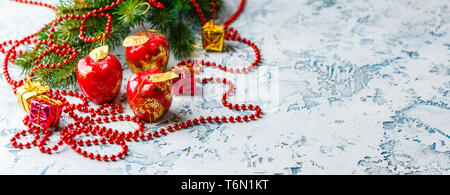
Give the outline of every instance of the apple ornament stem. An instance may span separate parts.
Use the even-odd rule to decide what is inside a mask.
[[[94,49],[87,57],[83,58],[78,62],[76,70],[77,76],[77,81],[84,95],[91,101],[97,104],[100,104],[113,101],[118,95],[120,91],[123,75],[123,70],[120,61],[113,55],[109,54],[109,46],[101,46],[101,47]]]
[[[128,82],[127,87],[127,98],[130,106],[135,115],[139,118],[146,121],[153,122],[158,120],[163,117],[170,107],[172,103],[172,79],[177,77],[177,75],[171,72],[164,73],[158,69],[151,69],[144,71],[138,72],[132,75]]]

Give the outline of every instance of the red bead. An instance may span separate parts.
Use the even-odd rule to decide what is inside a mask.
[[[167,129],[169,132],[173,132],[173,127],[172,126],[168,126]]]
[[[151,133],[147,133],[147,137],[146,135],[147,139],[151,140],[150,139],[152,138],[152,134]]]

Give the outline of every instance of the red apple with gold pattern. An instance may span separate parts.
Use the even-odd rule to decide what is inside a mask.
[[[103,46],[93,50],[87,57],[83,58],[78,62],[76,70],[77,76],[77,81],[84,95],[91,101],[97,104],[100,104],[113,101],[118,95],[120,91],[123,75],[123,70],[120,61],[114,56],[108,53],[109,48],[107,46]]]
[[[141,32],[134,36],[129,36],[124,40],[123,45],[125,48],[125,53],[127,64],[130,70],[134,73],[151,69],[158,69],[165,72],[170,55],[169,44],[165,36],[161,34],[154,32],[148,32]]]

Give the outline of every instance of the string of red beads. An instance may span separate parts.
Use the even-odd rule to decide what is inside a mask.
[[[89,102],[85,96],[77,92],[61,90],[51,90],[47,95],[64,103],[63,111],[76,121],[61,128],[59,139],[56,144],[50,147],[46,147],[48,140],[54,132],[32,124],[27,115],[22,121],[29,128],[16,134],[11,140],[12,146],[22,149],[37,146],[41,152],[49,154],[58,151],[65,143],[77,153],[87,158],[106,161],[114,161],[125,157],[128,153],[128,147],[126,143],[132,141],[149,141],[175,131],[201,124],[210,123],[245,122],[259,119],[262,114],[261,107],[250,104],[233,104],[227,101],[227,97],[231,95],[235,89],[233,83],[225,78],[212,78],[195,79],[204,84],[217,82],[228,85],[229,89],[223,95],[221,100],[223,105],[232,110],[251,111],[255,113],[248,115],[226,116],[203,116],[171,125],[152,132],[145,133],[145,124],[135,116],[123,115],[123,106],[115,103],[101,105],[96,109],[88,107]],[[56,44],[52,40],[56,25],[65,19],[82,19],[80,30],[80,38],[86,42],[94,42],[107,38],[110,33],[112,16],[103,12],[120,4],[123,0],[118,0],[102,8],[96,9],[84,15],[65,15],[56,19],[48,24],[38,32],[19,41],[6,41],[0,45],[0,52],[6,54],[3,66],[4,74],[7,82],[13,85],[14,90],[23,84],[26,78],[19,81],[12,80],[8,72],[8,63],[13,62],[17,55],[16,48],[21,45],[34,43],[36,48],[47,44],[48,50],[42,53],[35,62],[29,77],[34,77],[33,71],[44,68],[59,68],[71,61],[78,55],[76,50],[67,44]],[[241,0],[241,4],[236,13],[226,23],[227,32],[225,36],[226,40],[235,40],[247,44],[253,48],[257,59],[249,66],[241,69],[235,69],[203,60],[199,62],[204,66],[217,68],[223,71],[239,73],[250,71],[261,62],[259,50],[254,43],[239,36],[237,31],[228,26],[241,13],[245,0]],[[109,17],[104,35],[93,38],[87,38],[84,33],[84,23],[91,17]],[[82,147],[100,144],[117,144],[123,149],[116,154],[108,155],[96,154],[83,149]],[[139,128],[128,132],[116,130],[98,125],[105,123],[118,122],[121,121],[130,121],[138,124]],[[50,53],[54,52],[65,60],[57,64],[39,64],[40,60]],[[38,40],[34,39],[37,33],[41,32],[50,26],[50,34],[47,40]],[[102,137],[89,140],[76,139],[76,136],[82,134]],[[81,104],[71,104],[64,96],[71,96],[82,100]],[[19,138],[34,134],[34,139],[30,142],[18,143]],[[191,0],[197,9],[202,22],[206,22],[199,6],[195,4],[195,0]],[[153,6],[162,9],[163,5],[155,0],[147,1]],[[184,65],[198,60],[182,60],[178,65]],[[213,18],[215,18],[215,2],[211,0]],[[89,116],[81,117],[75,112],[89,113]],[[33,2],[32,4],[50,7],[43,4]],[[16,0],[18,2],[29,3],[32,1],[24,1]],[[5,51],[4,47],[9,45],[11,47]],[[18,54],[24,54],[20,50]]]
[[[199,17],[203,24],[205,24],[207,20],[206,19],[203,13],[202,14],[202,9],[200,8],[200,4],[195,1],[197,0],[190,0],[193,4]],[[214,1],[215,0],[210,0],[211,10],[211,14],[212,12],[211,18],[214,19],[216,18],[216,5]]]
[[[55,11],[56,12],[58,12],[58,9],[55,7],[49,4],[35,1],[29,0],[14,0],[12,1],[28,4],[32,4],[40,6],[49,8]]]

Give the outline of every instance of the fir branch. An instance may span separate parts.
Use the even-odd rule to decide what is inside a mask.
[[[170,27],[175,23],[177,18],[177,14],[175,10],[173,9],[167,8],[162,10],[158,9],[153,9],[151,10],[149,15],[148,20],[151,24],[153,29],[156,29],[163,33],[167,33]]]
[[[119,18],[118,19],[121,23],[123,25],[136,25],[140,22],[144,21],[144,13],[147,9],[147,7],[142,0],[128,0],[118,5],[114,12],[114,15]]]
[[[186,58],[190,56],[194,50],[194,46],[195,42],[194,34],[192,32],[184,23],[180,22],[177,22],[170,30],[170,35],[168,40],[170,44],[171,49],[174,55],[178,58]]]

